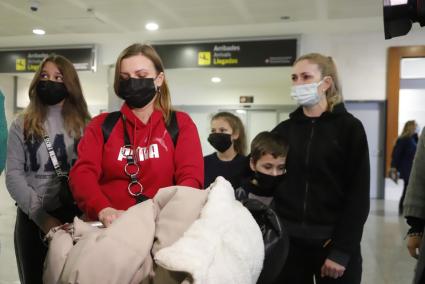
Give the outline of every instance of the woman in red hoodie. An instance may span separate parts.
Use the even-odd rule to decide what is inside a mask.
[[[77,204],[90,219],[99,220],[106,226],[110,225],[123,211],[136,204],[154,196],[160,188],[175,185],[182,185],[197,188],[203,188],[204,171],[202,151],[196,126],[186,113],[172,111],[169,90],[166,81],[162,61],[154,49],[150,45],[134,44],[122,51],[116,62],[115,71],[114,89],[117,95],[125,101],[115,123],[107,131],[109,136],[105,138],[105,119],[110,119],[110,114],[102,114],[94,118],[87,127],[78,147],[78,159],[70,174],[70,186]],[[169,126],[174,124],[175,131],[171,131]]]

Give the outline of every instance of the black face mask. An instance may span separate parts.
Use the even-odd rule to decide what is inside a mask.
[[[69,94],[64,83],[55,82],[50,80],[40,80],[37,85],[36,87],[36,91],[37,95],[42,103],[46,105],[55,105],[59,103],[66,98]]]
[[[266,192],[268,196],[272,196],[273,192],[276,187],[283,179],[284,175],[280,175],[274,176],[261,173],[257,171],[256,171],[254,175],[254,179],[258,181],[258,185],[265,194]]]
[[[154,82],[154,78],[141,78],[137,79],[133,78],[126,79],[128,80],[122,79],[120,81],[118,95],[125,100],[125,101],[130,108],[141,108],[145,106],[150,103],[155,96],[157,91]]]
[[[231,137],[231,135],[226,133],[211,133],[208,138],[208,142],[218,151],[222,153],[229,149],[232,144]]]

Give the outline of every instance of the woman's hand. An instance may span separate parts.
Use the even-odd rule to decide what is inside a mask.
[[[344,274],[345,270],[345,267],[329,259],[326,259],[322,267],[321,268],[321,277],[330,277],[336,279],[340,277]]]
[[[421,245],[422,240],[422,236],[416,235],[412,235],[414,236],[408,236],[407,239],[407,247],[409,252],[411,256],[417,259],[419,255],[418,252]]]
[[[399,174],[396,168],[391,168],[389,171],[389,175],[388,173],[389,178],[395,182],[397,185],[398,183]]]
[[[43,224],[41,228],[44,234],[47,234],[50,230],[52,228],[62,225],[61,221],[56,218],[52,216],[49,216]]]
[[[111,225],[113,221],[120,217],[120,216],[124,211],[115,209],[110,207],[106,207],[99,212],[98,217],[99,221],[101,221],[105,227],[109,227]]]

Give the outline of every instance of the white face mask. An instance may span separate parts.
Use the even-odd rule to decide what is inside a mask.
[[[324,81],[322,79],[322,81],[314,83],[300,85],[292,86],[291,91],[291,97],[296,101],[298,105],[305,106],[310,107],[308,106],[313,106],[319,103],[323,95],[319,95],[318,93],[318,89],[319,85]]]

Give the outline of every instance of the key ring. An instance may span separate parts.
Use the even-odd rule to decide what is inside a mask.
[[[135,176],[137,176],[139,172],[140,168],[139,165],[133,162],[131,162],[126,164],[124,169],[126,174],[130,177]],[[133,165],[135,166],[137,170],[136,169],[135,173],[130,173],[128,170],[128,166],[132,166]]]
[[[142,194],[144,188],[143,187],[141,183],[136,180],[134,180],[130,182],[128,186],[128,191],[131,196],[136,197]],[[133,192],[131,189],[132,185],[138,185],[139,187],[139,191],[137,192]]]
[[[129,177],[130,181],[127,188],[129,194],[133,197],[137,197],[142,195],[144,188],[137,178],[140,170],[140,167],[137,162],[134,158],[133,155],[137,156],[134,149],[130,142],[129,136],[127,132],[126,125],[126,119],[125,115],[122,115],[123,126],[124,132],[124,145],[121,153],[126,156],[127,162],[124,168],[125,174]],[[131,187],[134,185],[139,187],[137,191],[133,191]],[[129,166],[135,166],[136,168],[134,171],[130,170]]]

